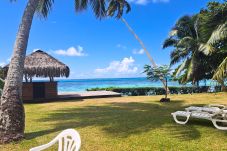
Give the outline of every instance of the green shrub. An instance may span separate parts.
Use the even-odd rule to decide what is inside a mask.
[[[3,89],[4,85],[4,80],[0,78],[0,89]]]
[[[4,79],[3,81],[0,77],[0,95],[1,97],[3,86],[4,88]]]
[[[97,88],[87,89],[87,91],[98,91],[102,90],[111,91],[119,93],[121,93],[122,95],[131,96],[150,95],[163,95],[165,94],[165,90],[161,87],[149,87],[131,88],[121,88],[109,87],[107,88]],[[208,92],[209,86],[204,86],[200,87],[169,87],[170,93],[173,94],[184,94],[199,93]],[[220,87],[215,87],[215,92],[219,92],[220,91]]]

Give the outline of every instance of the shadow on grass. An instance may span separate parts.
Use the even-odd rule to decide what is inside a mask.
[[[165,129],[164,132],[168,134],[168,137],[172,137],[180,139],[184,141],[192,140],[200,138],[200,132],[191,124],[183,126],[175,124],[170,114],[171,113],[177,110],[181,110],[186,107],[182,105],[183,101],[179,100],[174,102],[166,103],[159,103],[155,102],[149,103],[140,103],[136,102],[122,103],[110,103],[106,105],[102,106],[88,106],[80,108],[76,107],[53,111],[54,112],[49,113],[48,117],[37,120],[41,125],[43,121],[44,122],[51,123],[50,125],[54,127],[53,129],[28,133],[26,135],[26,139],[32,139],[36,137],[46,135],[55,132],[63,130],[69,128],[82,128],[90,126],[101,127],[103,131],[111,135],[118,137],[127,137],[134,134],[138,134],[150,131],[157,129]],[[205,122],[204,126],[207,126],[207,122]]]

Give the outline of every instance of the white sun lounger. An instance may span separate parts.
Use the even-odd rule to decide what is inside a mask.
[[[185,125],[189,120],[190,117],[194,118],[210,120],[217,129],[222,130],[227,130],[227,125],[226,126],[222,126],[219,124],[227,124],[227,111],[224,107],[225,106],[220,107],[222,106],[217,107],[217,106],[212,105],[209,107],[210,106],[202,107],[198,107],[192,106],[185,109],[187,111],[177,111],[173,113],[171,113],[176,123]],[[176,118],[178,117],[186,117],[186,120],[182,121]]]

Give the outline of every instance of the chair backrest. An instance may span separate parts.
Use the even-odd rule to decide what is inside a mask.
[[[72,129],[68,129],[61,132],[61,133],[50,142],[47,144],[30,149],[30,151],[40,151],[46,149],[50,147],[56,143],[58,142],[58,151],[79,151],[81,145],[81,141],[79,133],[76,130]]]

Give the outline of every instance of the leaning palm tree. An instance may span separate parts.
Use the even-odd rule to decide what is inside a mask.
[[[153,67],[157,67],[156,63],[155,62],[151,56],[149,52],[145,46],[145,45],[141,39],[139,37],[128,23],[122,16],[123,11],[118,11],[119,13],[117,15],[118,18],[121,18],[121,21],[125,24],[128,29],[139,43],[144,50]],[[110,4],[107,12],[108,16],[112,16],[114,15],[114,11],[112,10],[117,10],[119,8],[125,8],[123,7],[127,8],[126,12],[129,12],[131,8],[130,7],[128,3],[124,1],[115,1],[111,3]],[[164,81],[162,77],[160,77],[161,82],[162,81],[164,88],[166,88],[166,91],[170,92],[169,91],[168,87],[166,87],[166,83],[165,80]]]
[[[125,24],[128,29],[133,35],[137,41],[138,41],[145,52],[153,67],[156,68],[157,66],[157,65],[154,60],[145,46],[145,44],[143,42],[131,27],[126,20],[122,17],[121,19],[124,24]],[[169,87],[168,89],[167,83],[164,79],[163,81],[163,77],[160,76],[159,78],[163,84],[163,86],[168,93],[169,93]]]
[[[128,29],[133,35],[135,38],[139,43],[144,50],[151,63],[153,67],[157,67],[157,66],[154,60],[151,56],[149,52],[145,46],[145,45],[141,39],[139,37],[128,23],[129,22],[125,21],[127,20],[122,17],[121,19],[124,24],[125,24]]]
[[[22,94],[22,89],[23,73],[24,63],[26,52],[29,36],[30,31],[33,19],[35,13],[45,18],[47,17],[53,5],[54,0],[28,0],[26,7],[23,14],[21,23],[17,34],[12,57],[7,76],[2,95],[0,102],[0,143],[4,143],[22,139],[24,137],[25,119],[24,109],[21,96]],[[90,5],[96,17],[100,19],[106,17],[107,8],[108,9],[112,8],[111,7],[106,8],[106,3],[108,2],[109,6],[113,6],[116,5],[116,1],[122,1],[122,4],[124,3],[124,5],[118,5],[115,9],[109,10],[110,13],[114,14],[116,13],[118,18],[122,17],[125,6],[129,6],[125,0],[113,0],[107,1],[103,0],[75,0],[75,10],[78,12],[87,9]],[[11,0],[9,1],[15,1]]]

